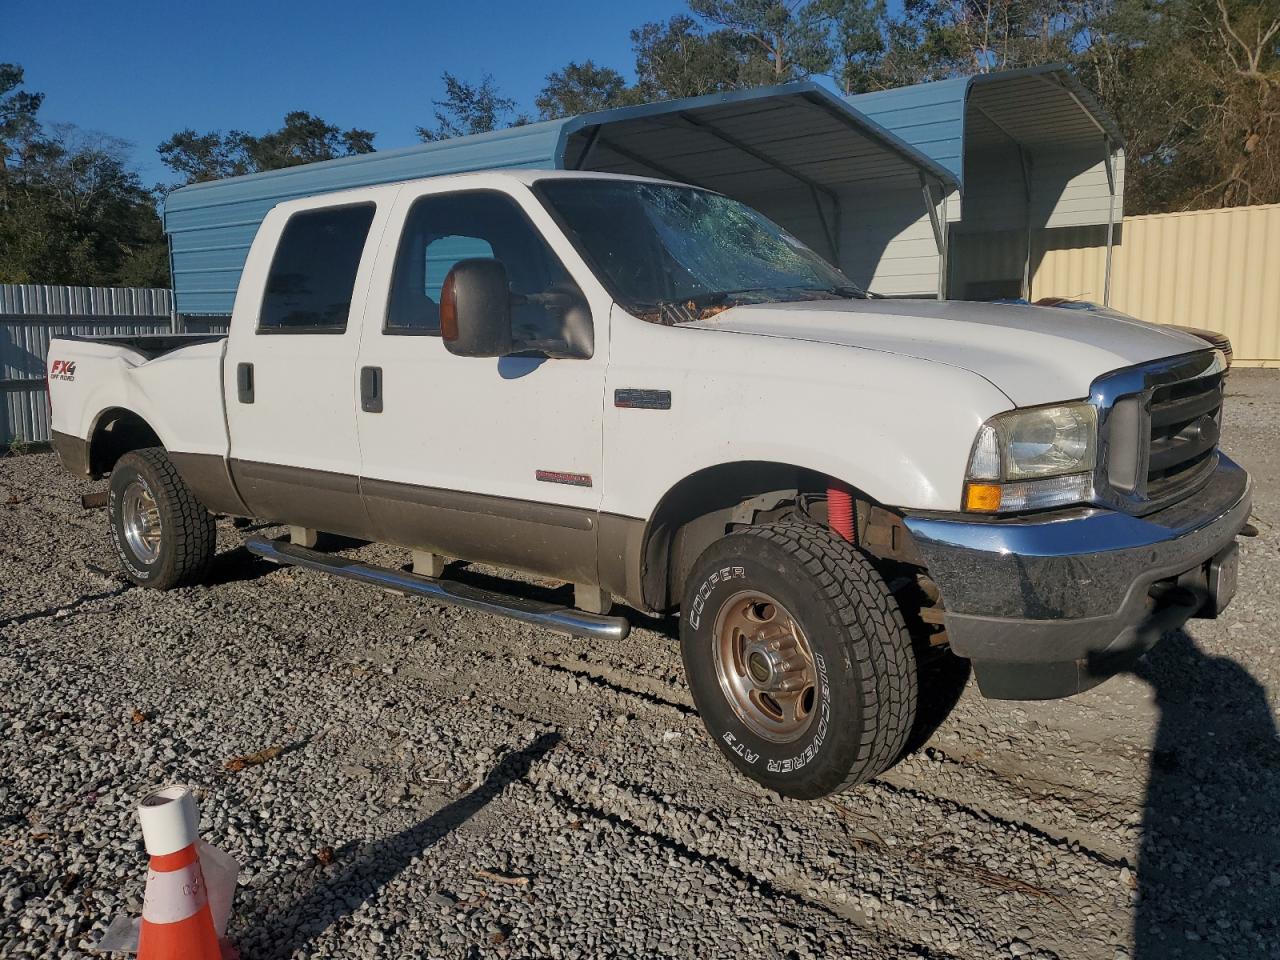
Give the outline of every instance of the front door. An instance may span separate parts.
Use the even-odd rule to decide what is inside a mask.
[[[255,516],[358,537],[369,536],[369,524],[358,489],[359,458],[356,425],[355,363],[361,331],[359,322],[372,258],[363,257],[378,212],[374,202],[269,213],[255,248],[267,246],[269,263],[251,255],[236,308],[237,335],[230,337],[224,370],[224,391],[231,445],[231,471],[242,497]],[[278,243],[269,240],[278,231]]]
[[[532,198],[494,189],[446,192],[402,191],[387,232],[400,242],[385,245],[373,281],[358,364],[368,395],[357,416],[365,502],[379,540],[519,569],[574,582],[596,583],[596,526],[602,476],[602,398],[606,360],[607,303],[590,301],[533,218],[552,231],[554,226]],[[518,355],[499,358],[463,358],[448,353],[440,337],[439,298],[447,273],[457,261],[476,257],[498,259],[506,269],[512,293],[512,327]]]

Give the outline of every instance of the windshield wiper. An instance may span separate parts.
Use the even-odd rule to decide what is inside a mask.
[[[801,295],[828,294],[849,298],[870,299],[879,296],[854,284],[850,283],[823,287],[793,286],[767,286],[726,291],[719,291],[699,297],[692,298],[692,302],[699,303],[705,301],[712,305],[717,305],[732,297],[744,294],[797,294]]]
[[[786,302],[793,299],[801,300],[830,295],[848,298],[871,298],[871,294],[851,284],[826,287],[782,286],[766,286],[714,291],[658,302],[652,309],[663,318],[660,322],[671,324],[689,323],[705,319],[733,305],[729,301],[748,295],[759,295],[764,302]]]
[[[858,286],[854,284],[847,285],[840,285],[826,288],[827,291],[842,296],[859,299],[876,299],[882,297]]]
[[[728,301],[732,298],[747,294],[760,293],[781,288],[759,287],[733,290],[715,291],[667,300],[659,301],[653,309],[663,318],[661,322],[675,324],[694,322],[706,318],[708,311],[721,312],[716,308],[727,309]]]
[[[792,288],[761,286],[762,287],[745,288],[717,291],[689,298],[688,302],[709,306],[717,306],[724,303],[731,298],[749,294],[759,294],[790,289]]]

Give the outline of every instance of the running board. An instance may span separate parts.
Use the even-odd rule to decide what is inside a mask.
[[[629,636],[630,624],[626,618],[593,614],[568,607],[511,596],[459,583],[369,564],[295,545],[288,541],[253,536],[244,545],[252,553],[274,563],[301,567],[368,584],[407,595],[421,596],[435,601],[506,617],[566,635],[590,639],[621,640]]]

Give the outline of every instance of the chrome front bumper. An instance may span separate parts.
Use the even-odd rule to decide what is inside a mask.
[[[1142,517],[1107,509],[1088,509],[1063,517],[982,521],[910,515],[904,521],[944,601],[947,632],[954,652],[971,660],[985,696],[1004,699],[1048,699],[1084,691],[1129,665],[1163,636],[1195,615],[1215,616],[1218,608],[1215,560],[1229,559],[1235,537],[1247,521],[1251,506],[1250,481],[1245,471],[1224,455],[1207,483],[1182,501]]]

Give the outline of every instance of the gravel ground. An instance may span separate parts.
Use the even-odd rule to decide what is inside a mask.
[[[215,584],[163,594],[127,587],[117,578],[103,514],[78,509],[84,486],[63,474],[50,454],[2,460],[0,476],[0,957],[83,957],[117,913],[139,913],[145,863],[133,807],[151,787],[174,781],[198,784],[203,835],[245,864],[230,934],[245,957],[914,957],[1155,958],[1280,957],[1280,851],[1273,809],[1280,800],[1280,664],[1280,375],[1240,369],[1231,376],[1225,447],[1256,474],[1258,538],[1245,541],[1240,593],[1222,621],[1196,621],[1164,642],[1136,671],[1070,701],[1020,704],[983,701],[971,683],[924,747],[874,783],[820,803],[785,802],[732,773],[705,737],[684,687],[673,623],[638,618],[628,641],[596,648],[534,629],[257,561],[240,547],[246,532],[220,522]],[[233,774],[227,761],[278,746],[279,755]],[[395,552],[371,545],[353,552],[379,563],[404,563]],[[455,568],[452,575],[482,582],[484,570]]]

